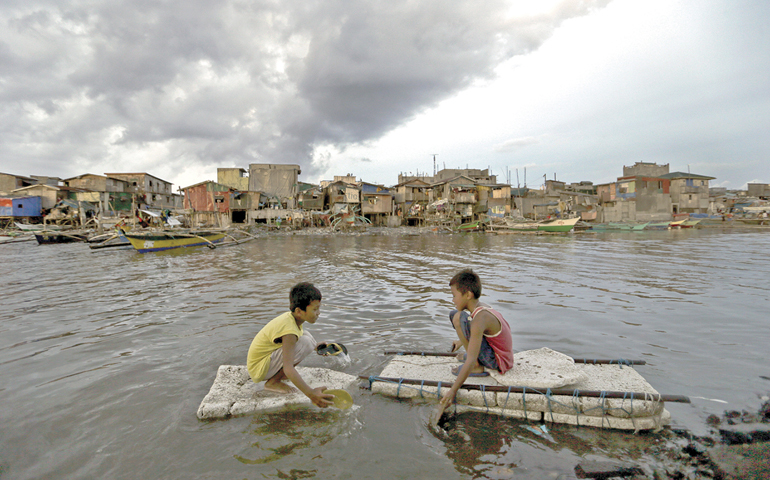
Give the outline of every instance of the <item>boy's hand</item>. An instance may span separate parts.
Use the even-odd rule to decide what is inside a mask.
[[[313,388],[310,396],[309,397],[314,405],[318,406],[320,408],[325,408],[331,405],[333,405],[334,395],[321,393],[328,388],[324,387]]]
[[[456,391],[452,389],[451,389],[445,393],[441,399],[439,403],[440,403],[442,410],[444,410],[450,406],[454,400],[454,399],[456,395]]]

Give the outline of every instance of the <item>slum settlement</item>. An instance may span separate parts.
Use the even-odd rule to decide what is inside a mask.
[[[537,188],[500,182],[488,169],[443,169],[431,175],[399,175],[395,186],[373,184],[349,174],[314,184],[302,182],[299,164],[250,164],[248,168],[218,168],[216,178],[173,190],[171,183],[147,173],[126,173],[84,174],[70,178],[0,174],[0,226],[4,240],[11,239],[19,230],[75,228],[89,231],[65,234],[62,241],[84,239],[92,234],[108,231],[114,227],[129,229],[153,228],[222,229],[263,225],[272,228],[328,227],[333,230],[362,229],[370,225],[386,227],[417,226],[450,231],[488,231],[506,233],[665,229],[693,227],[766,226],[770,202],[770,184],[750,183],[745,191],[732,191],[708,186],[713,176],[670,170],[669,165],[639,162],[625,167],[615,182],[598,184],[588,181],[568,183],[545,177]]]

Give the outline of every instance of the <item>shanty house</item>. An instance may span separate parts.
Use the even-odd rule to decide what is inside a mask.
[[[242,192],[249,191],[249,178],[247,170],[240,168],[217,168],[217,182],[220,184],[225,185]]]
[[[172,193],[172,183],[146,173],[104,173],[108,177],[124,181],[127,183],[127,192],[133,193],[137,195],[137,200],[140,208],[173,209],[181,207],[183,199],[181,195]]]
[[[67,199],[70,188],[57,186],[45,185],[32,185],[16,189],[12,191],[13,194],[21,196],[35,196],[41,198],[41,208],[48,210],[54,207],[60,200]]]
[[[324,209],[325,201],[325,193],[323,189],[315,185],[299,181],[298,206],[300,208],[311,211],[319,211]]]
[[[249,164],[249,191],[257,191],[262,192],[268,196],[278,198],[284,208],[291,209],[296,207],[297,193],[298,195],[298,176],[301,172],[299,165],[289,164]]]
[[[709,205],[709,181],[715,179],[715,177],[693,174],[682,172],[673,172],[661,176],[661,178],[670,181],[670,190],[671,206],[673,214],[682,213],[708,213]]]
[[[419,179],[409,179],[398,184],[390,190],[393,191],[395,207],[398,215],[402,217],[405,224],[409,226],[414,226],[419,225],[424,218],[424,214],[427,206],[430,201],[430,194],[431,188],[429,184]]]
[[[98,192],[97,198],[86,198],[82,195],[77,199],[83,201],[88,201],[102,204],[101,205],[102,212],[130,212],[134,203],[133,193],[131,193],[128,182],[124,180],[101,175],[89,174],[82,175],[62,180],[62,182],[65,186],[85,189],[94,192]]]
[[[12,217],[16,218],[25,217],[39,217],[42,215],[41,210],[41,198],[36,196],[32,197],[4,197],[0,198],[0,217]]]
[[[361,182],[361,214],[368,219],[375,225],[387,225],[387,218],[391,216],[393,212],[393,197],[389,189],[383,186],[365,182]]]
[[[29,186],[35,185],[38,183],[34,178],[17,175],[2,173],[0,173],[0,194],[8,194],[17,189]]]

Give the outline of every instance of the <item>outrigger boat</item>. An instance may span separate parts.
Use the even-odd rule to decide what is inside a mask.
[[[131,246],[140,253],[154,252],[179,248],[206,246],[213,249],[217,247],[236,245],[259,238],[240,229],[222,230],[165,230],[141,232],[127,232],[118,228],[119,234],[123,236],[130,242]]]
[[[120,230],[120,232],[131,244],[139,253],[146,253],[187,247],[208,246],[213,249],[214,245],[223,241],[226,235],[225,231],[173,231],[127,232]]]
[[[23,231],[30,232],[49,230],[50,231],[59,231],[63,229],[61,225],[39,224],[27,224],[16,222],[14,223],[16,227]]]
[[[574,218],[562,219],[558,219],[548,222],[538,224],[538,231],[551,232],[561,232],[563,233],[571,231],[580,219],[578,216]]]
[[[75,242],[86,242],[88,238],[88,235],[84,233],[53,231],[44,231],[35,231],[34,235],[39,245],[50,244],[70,243]]]

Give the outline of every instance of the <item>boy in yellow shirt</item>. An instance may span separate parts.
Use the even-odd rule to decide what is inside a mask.
[[[287,378],[318,407],[324,408],[332,405],[334,396],[322,393],[327,387],[311,388],[301,377],[295,367],[299,363],[317,347],[313,337],[303,329],[304,322],[314,324],[319,316],[322,297],[321,292],[310,283],[299,283],[290,290],[290,310],[267,323],[253,339],[248,352],[247,367],[249,374],[255,383],[266,379],[264,389],[270,391],[285,394],[294,393],[295,389],[282,382]]]

